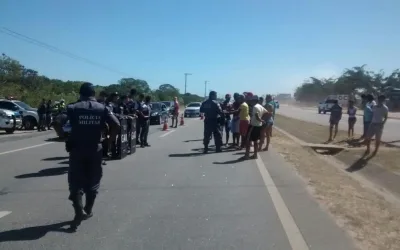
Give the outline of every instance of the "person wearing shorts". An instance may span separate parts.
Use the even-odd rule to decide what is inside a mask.
[[[268,102],[265,106],[265,108],[268,112],[262,118],[264,121],[265,122],[262,127],[260,140],[259,147],[259,151],[268,151],[270,143],[271,137],[272,125],[273,127],[274,121],[273,113],[274,107],[269,103]],[[263,150],[262,147],[266,137],[267,139],[266,145]]]
[[[244,97],[242,94],[239,98],[240,105],[239,112],[239,120],[240,118],[239,125],[239,129],[240,135],[242,139],[240,147],[240,149],[243,149],[245,147],[246,139],[247,134],[250,121],[249,111],[249,107],[247,103],[244,101]]]
[[[174,97],[174,109],[172,113],[172,123],[171,128],[177,128],[178,123],[179,111],[179,105],[178,98],[176,97]]]
[[[239,146],[240,134],[239,125],[240,121],[239,116],[239,110],[240,106],[239,99],[239,93],[234,93],[234,101],[232,105],[232,111],[229,113],[233,114],[233,115],[231,123],[231,131],[233,135],[233,145],[231,146],[235,147]]]
[[[242,158],[245,160],[250,158],[255,159],[257,159],[258,147],[258,141],[260,140],[261,134],[262,125],[266,122],[261,119],[265,116],[265,115],[269,113],[262,105],[258,104],[258,98],[257,96],[253,96],[249,101],[253,107],[252,115],[251,117],[249,131],[246,146],[246,152],[244,157]],[[249,157],[250,151],[250,142],[251,140],[254,144],[254,152],[253,156]]]
[[[376,106],[373,107],[373,115],[372,120],[367,132],[366,141],[367,149],[366,154],[370,154],[370,146],[371,140],[375,135],[375,150],[373,154],[375,155],[378,151],[380,145],[384,127],[388,117],[388,108],[384,103],[386,99],[385,95],[380,95],[378,98],[378,102]]]
[[[357,109],[354,105],[354,101],[352,100],[350,100],[349,103],[349,105],[347,113],[349,117],[348,118],[348,138],[353,138],[354,134],[354,126],[357,120],[356,115]]]
[[[329,137],[328,141],[332,141],[336,138],[338,131],[338,126],[340,121],[342,117],[342,107],[338,104],[338,100],[334,100],[334,104],[331,109],[330,120],[329,119],[330,124]],[[335,128],[335,131],[333,137],[332,136],[333,132],[333,128]]]

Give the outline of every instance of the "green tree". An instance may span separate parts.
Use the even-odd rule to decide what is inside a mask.
[[[21,65],[18,61],[3,54],[0,56],[0,98],[10,96],[23,101],[34,107],[38,106],[42,98],[53,100],[57,100],[64,99],[67,103],[76,101],[79,96],[79,91],[82,81],[64,81],[57,79],[51,79],[34,70]],[[190,102],[194,102],[203,101],[202,97],[188,93],[184,95],[180,93],[179,89],[170,84],[163,84],[153,91],[147,82],[141,79],[127,78],[122,78],[116,83],[111,84],[107,86],[95,86],[96,94],[103,90],[109,93],[117,92],[120,94],[129,94],[130,89],[135,88],[140,93],[151,96],[153,101],[172,101],[174,97],[178,97],[180,104],[186,104]]]

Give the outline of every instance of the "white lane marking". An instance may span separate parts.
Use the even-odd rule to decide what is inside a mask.
[[[49,142],[45,143],[32,146],[21,148],[13,150],[2,152],[0,152],[0,155],[2,155],[16,152],[25,150],[29,149],[43,146],[55,143],[53,142]]]
[[[261,174],[264,181],[266,187],[276,210],[279,218],[284,229],[292,249],[293,250],[310,250],[302,235],[291,214],[280,194],[266,167],[263,162],[259,157],[256,161],[259,170]]]
[[[12,213],[11,211],[0,211],[0,218],[4,217]]]
[[[168,132],[158,137],[164,137],[176,131],[174,130],[172,130]]]

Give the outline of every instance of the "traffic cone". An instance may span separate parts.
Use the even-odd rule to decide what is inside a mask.
[[[166,119],[164,120],[163,131],[167,131],[168,129],[168,123]]]
[[[183,114],[181,115],[180,126],[184,126],[184,118]]]

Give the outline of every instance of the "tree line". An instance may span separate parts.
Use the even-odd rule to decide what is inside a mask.
[[[375,72],[366,69],[366,64],[349,69],[345,69],[342,74],[342,75],[337,78],[323,78],[311,77],[303,82],[295,91],[294,96],[297,101],[312,102],[317,102],[325,99],[328,95],[345,94],[356,97],[364,93],[376,95],[392,90],[390,89],[400,88],[400,70],[398,69],[394,70],[391,74],[386,75],[384,71]]]
[[[83,81],[64,81],[57,79],[51,79],[32,69],[26,67],[16,60],[2,53],[0,60],[0,98],[12,96],[16,99],[26,102],[33,107],[37,107],[42,99],[57,101],[63,99],[68,103],[76,101],[79,97],[79,89]],[[130,78],[122,78],[116,83],[105,86],[95,85],[97,95],[102,91],[109,93],[117,92],[120,94],[128,94],[130,89],[135,88],[140,93],[151,96],[153,101],[171,101],[176,96],[181,104],[187,104],[191,102],[200,102],[204,100],[204,97],[188,93],[184,94],[180,93],[179,89],[170,84],[162,84],[156,89],[151,89],[149,85],[145,80]]]

